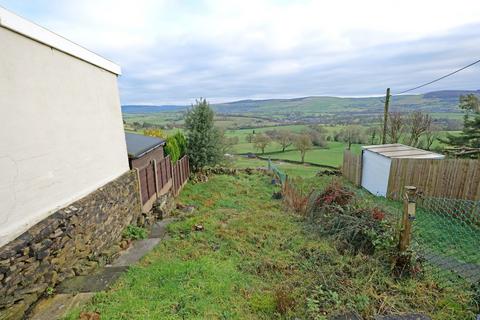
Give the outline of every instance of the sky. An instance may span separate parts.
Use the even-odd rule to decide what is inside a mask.
[[[112,0],[0,0],[0,6],[41,25],[121,65],[123,74],[118,80],[122,104],[162,105],[167,104],[189,104],[203,96],[213,103],[246,99],[285,98],[328,95],[339,96],[367,96],[384,94],[386,88],[391,87],[393,93],[416,86],[480,59],[480,1],[462,0],[451,1],[409,0],[351,0],[318,1],[220,0],[138,0],[134,1]],[[417,93],[449,89],[480,89],[480,63],[462,72],[435,84],[413,92]]]

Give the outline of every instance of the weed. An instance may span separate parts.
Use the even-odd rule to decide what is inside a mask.
[[[293,310],[296,304],[296,303],[291,293],[293,291],[292,288],[284,287],[283,286],[278,288],[275,291],[275,308],[278,313],[282,315],[286,315],[289,311]]]
[[[126,229],[125,229],[123,233],[123,237],[127,239],[137,240],[142,239],[146,239],[148,234],[147,235],[147,230],[144,228],[133,225],[128,225]]]
[[[45,292],[45,293],[47,296],[51,296],[55,293],[55,289],[52,287],[48,287]]]

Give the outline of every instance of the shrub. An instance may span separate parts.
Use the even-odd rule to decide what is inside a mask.
[[[340,249],[350,250],[355,253],[360,252],[367,254],[373,254],[376,249],[390,250],[394,247],[395,237],[394,227],[385,220],[386,213],[378,208],[359,208],[355,206],[354,199],[354,194],[348,189],[337,181],[333,181],[324,191],[319,194],[311,196],[309,202],[307,211],[311,222],[324,234],[333,237],[340,245]]]
[[[179,158],[183,157],[186,154],[187,150],[187,142],[186,138],[182,132],[178,131],[173,136],[175,139],[178,146],[179,152]]]
[[[164,148],[165,155],[170,155],[171,161],[174,163],[179,159],[180,155],[180,150],[178,145],[175,136],[169,136],[166,140],[166,144]]]
[[[350,203],[353,198],[354,194],[349,190],[345,187],[340,184],[337,180],[333,180],[319,196],[315,199],[315,205],[319,207],[328,206],[332,205],[345,206]]]
[[[147,237],[147,230],[143,228],[133,225],[128,225],[126,229],[124,230],[123,235],[124,238],[129,239],[135,240],[142,239],[146,239]]]
[[[153,129],[145,129],[143,133],[145,134],[143,135],[159,138],[164,139],[166,137],[165,133],[161,130],[160,129],[156,129],[152,128]]]
[[[221,161],[223,157],[221,150],[219,130],[214,127],[214,113],[209,104],[205,99],[196,100],[196,104],[187,112],[185,119],[185,127],[187,134],[187,150],[192,170],[196,172],[207,166],[213,166]]]

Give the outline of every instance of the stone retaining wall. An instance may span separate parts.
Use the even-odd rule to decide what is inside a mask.
[[[30,305],[36,301],[40,296],[63,280],[76,275],[87,274],[95,268],[108,262],[121,249],[117,244],[121,239],[123,230],[130,224],[143,224],[153,220],[152,217],[142,215],[138,186],[137,175],[135,171],[129,171],[120,177],[69,206],[57,211],[31,228],[19,237],[8,244],[0,248],[0,319],[17,319],[21,318]]]

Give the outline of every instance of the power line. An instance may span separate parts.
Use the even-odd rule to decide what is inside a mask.
[[[396,93],[393,95],[398,95],[402,94],[421,88],[441,80],[459,72],[472,66],[480,62],[480,59],[463,67],[445,75],[429,82],[423,84],[407,90],[401,91],[403,92]]]

